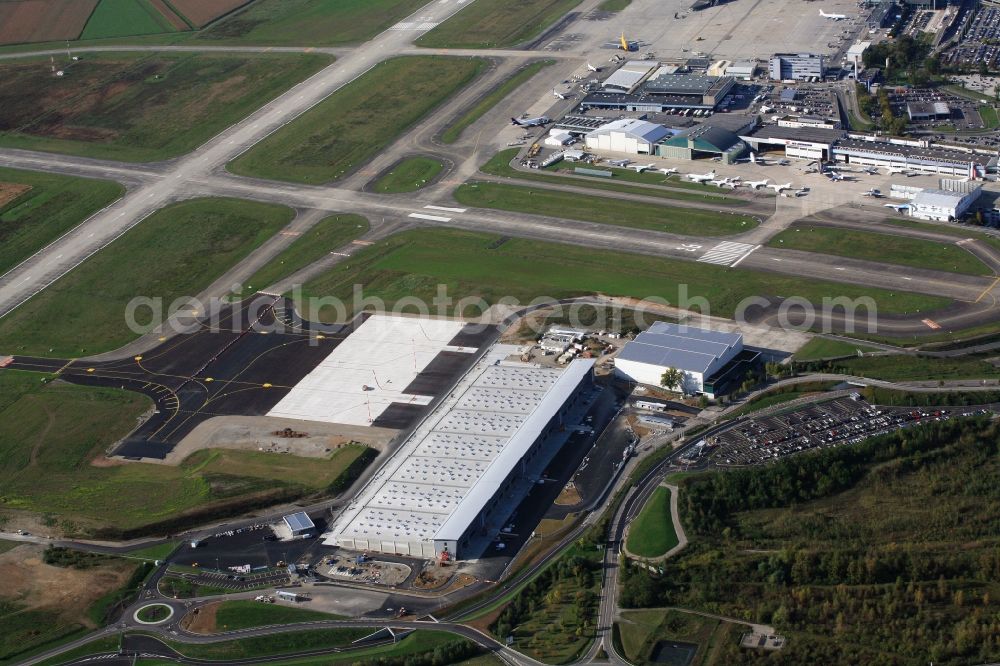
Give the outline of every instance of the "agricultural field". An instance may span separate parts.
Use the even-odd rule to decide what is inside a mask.
[[[269,45],[296,45],[335,46],[366,41],[425,5],[427,0],[258,0],[245,9],[236,12],[211,26],[196,37],[200,40]],[[193,5],[210,5],[237,4],[237,0],[215,0],[211,3],[204,0],[174,0],[173,4],[191,20],[196,21],[187,8]]]
[[[335,296],[350,302],[353,284],[365,284],[365,296],[380,297],[390,306],[403,297],[413,296],[432,303],[438,284],[444,284],[452,298],[481,297],[490,305],[506,295],[525,303],[539,296],[562,298],[596,293],[641,298],[660,297],[677,303],[679,284],[687,284],[691,297],[702,296],[710,303],[712,316],[731,316],[742,298],[757,294],[795,294],[814,302],[836,293],[853,298],[869,294],[878,304],[880,312],[928,311],[948,304],[947,299],[826,282],[649,256],[595,250],[582,247],[446,229],[422,229],[398,234],[354,254],[349,264],[339,265],[303,286],[301,304],[305,318],[325,320],[333,314],[332,310],[310,311],[309,296]]]
[[[437,160],[432,158],[418,156],[404,159],[394,166],[376,182],[372,188],[375,192],[384,194],[407,193],[421,189],[434,181],[444,168],[443,164]]]
[[[485,0],[476,0],[444,22],[417,40],[419,46],[434,48],[491,48],[515,46],[537,36],[579,4],[581,0],[511,0],[502,4]]]
[[[670,510],[671,490],[660,485],[654,492],[636,519],[630,526],[626,545],[630,552],[637,556],[651,558],[663,555],[672,548],[678,545],[678,538],[673,523]]]
[[[63,0],[9,0],[0,3],[0,45],[40,42],[58,40],[74,40],[78,39],[99,0],[77,0],[70,2]]]
[[[755,218],[747,215],[696,208],[684,208],[640,202],[599,197],[549,189],[533,189],[527,186],[473,181],[459,186],[454,193],[455,200],[466,206],[496,209],[642,229],[694,236],[726,236],[750,230],[758,224]]]
[[[179,29],[148,0],[99,0],[80,36],[82,40],[135,36],[173,32]]]
[[[171,205],[158,211],[0,321],[0,348],[6,352],[76,358],[118,348],[139,336],[127,327],[123,314],[129,301],[137,296],[162,297],[165,307],[178,298],[196,295],[289,222],[295,213],[287,207],[230,199],[197,199]]]
[[[60,175],[0,168],[0,276],[4,273],[102,208],[119,198],[125,189],[117,183],[79,178]]]
[[[329,57],[317,54],[117,54],[89,54],[78,62],[58,63],[67,72],[63,78],[52,78],[47,58],[0,62],[0,142],[0,146],[76,154],[88,157],[134,161],[157,161],[186,153],[329,63]]]
[[[114,462],[103,457],[107,447],[131,431],[152,404],[145,396],[115,389],[84,387],[57,381],[42,382],[42,374],[0,369],[0,510],[22,510],[48,515],[56,531],[92,533],[102,528],[129,529],[179,516],[187,512],[244,500],[286,499],[324,490],[365,450],[360,446],[342,447],[326,458],[271,456],[253,451],[218,449],[195,452],[178,466]],[[134,557],[162,556],[162,550],[135,552]]]
[[[201,28],[220,17],[225,15],[244,5],[252,0],[171,0],[171,5],[196,28]]]
[[[282,279],[311,264],[367,232],[369,228],[368,220],[358,215],[349,214],[345,215],[331,215],[321,220],[314,226],[299,237],[295,241],[247,280],[245,290],[250,293],[270,286]]]
[[[769,247],[783,248],[828,254],[839,256],[970,275],[985,275],[990,273],[989,269],[975,256],[952,243],[942,243],[893,235],[801,224],[796,224],[776,236],[768,243]]]
[[[336,91],[322,102],[266,138],[227,166],[231,171],[240,175],[311,184],[325,183],[338,179],[366,162],[406,129],[424,117],[475,77],[486,63],[483,59],[430,56],[395,57],[381,62],[362,76]]]

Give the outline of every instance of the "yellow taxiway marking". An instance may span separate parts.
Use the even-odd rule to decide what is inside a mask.
[[[995,287],[1000,283],[1000,277],[997,277],[987,288],[983,290],[983,291],[976,300],[975,303],[980,302],[986,295],[988,293]]]
[[[61,373],[72,364],[76,360],[70,359],[72,360],[67,361],[66,364],[57,370],[56,373],[57,374]]]

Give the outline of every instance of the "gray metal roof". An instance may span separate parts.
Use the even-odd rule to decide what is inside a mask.
[[[742,337],[739,333],[727,333],[679,325],[666,322],[656,322],[646,331],[640,334],[632,341],[627,343],[617,358],[655,365],[674,368],[686,371],[703,373],[708,371],[714,362],[734,346],[740,344]]]
[[[313,522],[305,512],[298,512],[283,517],[284,521],[293,532],[315,529],[315,525]]]
[[[620,132],[628,134],[637,139],[650,143],[654,143],[671,134],[664,126],[637,119],[620,119],[611,122],[588,134],[588,137]]]

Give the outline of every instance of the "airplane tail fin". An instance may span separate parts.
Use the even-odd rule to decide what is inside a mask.
[[[626,51],[626,52],[630,50],[628,42],[625,37],[624,32],[622,32],[621,35],[621,39],[620,43],[622,50]]]
[[[521,124],[513,117],[510,118],[512,125],[517,126]]]

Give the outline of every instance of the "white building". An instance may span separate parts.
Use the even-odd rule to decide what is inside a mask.
[[[807,80],[814,77],[821,80],[825,73],[825,63],[823,55],[808,53],[780,53],[772,56],[769,65],[769,75],[772,80]]]
[[[723,73],[727,76],[743,80],[751,80],[756,73],[757,65],[751,61],[737,61],[728,65]]]
[[[680,389],[687,394],[704,392],[705,380],[721,370],[743,350],[742,334],[736,333],[727,333],[657,321],[647,330],[625,345],[615,359],[615,370],[617,375],[641,384],[660,386],[663,373],[670,368],[681,370],[685,375]]]
[[[475,558],[489,544],[573,431],[569,426],[582,415],[582,395],[592,384],[594,361],[577,359],[562,370],[507,360],[518,348],[497,344],[461,379],[456,387],[418,427],[340,515],[323,543],[349,549],[424,557]]]
[[[919,219],[945,222],[960,219],[978,198],[982,190],[981,186],[976,186],[967,192],[945,190],[941,189],[926,189],[916,194],[910,203],[909,215]]]
[[[664,126],[645,121],[634,119],[619,119],[605,125],[587,134],[585,138],[586,146],[591,150],[599,150],[640,155],[654,154],[656,143],[671,134]]]

